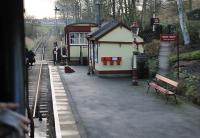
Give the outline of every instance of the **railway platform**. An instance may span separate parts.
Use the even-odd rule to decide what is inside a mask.
[[[67,94],[73,99],[73,110],[76,110],[80,117],[78,121],[81,122],[83,129],[86,133],[88,138],[173,138],[197,138],[200,134],[200,123],[199,125],[200,117],[200,109],[197,107],[188,103],[181,102],[177,105],[173,102],[166,103],[162,96],[152,93],[146,94],[147,86],[145,81],[140,80],[138,86],[133,86],[131,83],[131,78],[103,78],[93,75],[87,76],[87,67],[81,66],[71,66],[76,72],[68,74],[64,72],[64,67],[60,66],[58,69]]]
[[[140,80],[138,86],[133,86],[131,82],[131,78],[105,78],[94,75],[87,75],[87,67],[83,66],[69,66],[76,72],[70,73],[66,73],[63,66],[55,66],[49,63],[48,70],[50,75],[50,84],[52,96],[53,111],[55,126],[55,138],[169,138],[173,137],[180,138],[197,138],[200,134],[199,130],[200,126],[199,122],[200,118],[200,108],[187,103],[181,102],[177,105],[173,102],[165,103],[163,97],[150,92],[149,94],[146,93],[147,85],[145,81]],[[37,137],[49,137],[45,135],[47,123],[45,126],[36,129],[39,136]],[[41,82],[47,82],[49,79],[47,78]],[[39,130],[44,129],[44,134]],[[33,65],[33,69],[39,67]],[[50,90],[48,88],[42,87],[46,90]],[[42,64],[47,64],[41,61]],[[48,122],[44,120],[43,123]],[[46,83],[41,86],[45,86]]]

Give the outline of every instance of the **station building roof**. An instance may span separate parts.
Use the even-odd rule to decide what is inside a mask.
[[[74,23],[66,25],[64,29],[65,33],[70,32],[91,32],[91,28],[93,27],[97,27],[98,25],[95,23]]]
[[[66,25],[66,27],[73,26],[94,26],[92,27],[99,26],[95,23],[87,23],[82,22],[78,23],[74,23]]]
[[[114,20],[107,23],[103,24],[102,25],[98,30],[97,30],[88,34],[87,37],[89,40],[97,40],[113,30],[119,26],[122,26],[126,28],[131,31],[131,29],[129,27],[122,23]]]

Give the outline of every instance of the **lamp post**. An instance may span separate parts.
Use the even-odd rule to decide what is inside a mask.
[[[136,57],[137,59],[138,49],[138,44],[136,38],[138,36],[139,32],[139,26],[137,22],[133,22],[132,27],[131,25],[132,34],[133,32],[133,37],[134,39],[133,44],[136,45],[136,51],[133,51],[132,62],[132,85],[136,86],[138,85],[138,81],[136,80],[138,80],[137,67],[137,61]]]

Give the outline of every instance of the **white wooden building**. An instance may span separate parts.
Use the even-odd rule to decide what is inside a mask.
[[[139,45],[137,45],[133,43],[134,39],[131,29],[122,23],[116,21],[112,21],[107,23],[97,30],[88,34],[87,38],[89,42],[89,48],[88,46],[89,56],[89,72],[97,74],[99,76],[130,76],[132,73],[132,69],[137,67],[136,66],[136,56],[132,56],[134,52],[138,52],[143,53],[143,47],[140,43],[144,42],[143,41],[142,37],[137,36],[135,37],[136,43],[137,41]]]

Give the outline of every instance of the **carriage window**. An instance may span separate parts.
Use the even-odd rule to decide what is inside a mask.
[[[77,33],[73,32],[71,33],[70,34],[70,44],[75,44],[73,45],[78,44],[87,44],[87,38],[86,40],[87,33],[82,32],[84,33]]]

